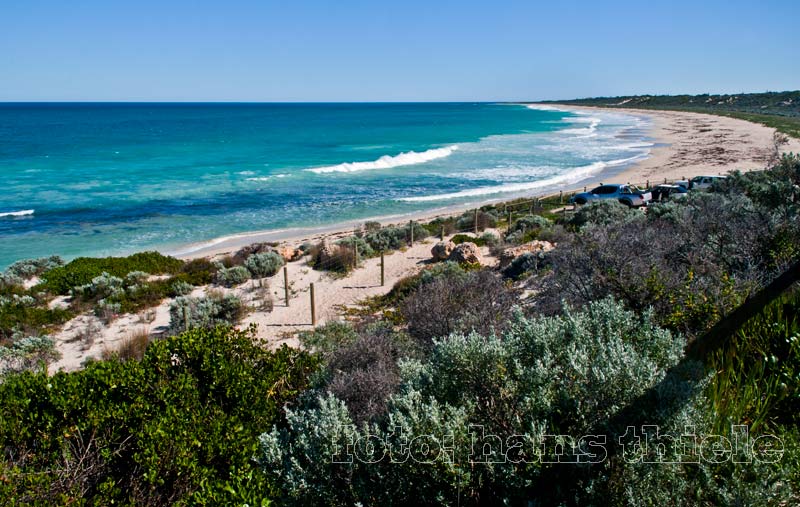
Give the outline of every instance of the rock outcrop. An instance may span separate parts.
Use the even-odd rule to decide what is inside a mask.
[[[480,248],[474,243],[467,242],[457,245],[452,251],[448,260],[465,264],[481,264],[483,260]]]
[[[550,242],[535,240],[528,243],[518,246],[507,248],[502,251],[499,256],[500,266],[503,267],[508,265],[516,258],[525,253],[545,253],[551,251],[556,246]]]
[[[454,242],[447,240],[449,241],[441,241],[437,243],[431,248],[431,253],[435,261],[443,261],[448,259],[456,246]]]

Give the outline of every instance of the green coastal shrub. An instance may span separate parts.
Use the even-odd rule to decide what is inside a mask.
[[[176,278],[184,281],[194,286],[200,286],[212,283],[217,269],[214,263],[204,258],[198,258],[186,262],[182,267]]]
[[[51,375],[43,373],[9,374],[0,382],[0,444],[5,449],[0,460],[0,498],[6,503],[25,505],[129,505],[148,506],[171,505],[266,505],[278,489],[258,470],[252,459],[258,450],[258,434],[274,424],[282,425],[284,404],[290,403],[306,388],[309,375],[316,369],[317,361],[312,355],[285,346],[273,352],[259,346],[250,332],[222,328],[210,330],[200,329],[149,343],[141,361],[94,361],[81,371]]]
[[[126,285],[126,281],[119,277],[112,276],[104,272],[98,276],[93,278],[90,283],[83,285],[74,287],[72,290],[73,297],[79,297],[86,300],[93,300],[117,297],[125,293]]]
[[[104,272],[111,276],[123,278],[132,271],[140,271],[152,274],[174,274],[179,273],[184,264],[181,260],[154,252],[140,252],[127,257],[116,257],[94,258],[83,257],[77,258],[63,266],[55,267],[42,274],[42,287],[54,294],[67,295],[71,289],[91,283],[93,278],[99,276]]]
[[[346,403],[329,393],[305,400],[304,405],[287,411],[287,427],[276,426],[261,436],[260,463],[269,477],[279,482],[288,505],[399,504],[452,505],[458,491],[464,504],[523,505],[548,497],[554,488],[576,489],[566,476],[559,485],[543,474],[543,465],[530,458],[529,463],[516,463],[502,458],[499,447],[491,446],[483,462],[469,465],[472,442],[469,425],[480,425],[486,435],[528,435],[535,439],[547,434],[580,435],[609,417],[665,378],[667,370],[679,360],[685,340],[655,326],[649,314],[641,318],[610,299],[591,304],[584,312],[567,311],[563,317],[529,319],[516,315],[503,335],[457,334],[435,341],[425,358],[398,360],[400,384],[386,402],[384,416],[368,427],[356,426]],[[370,448],[353,446],[353,442],[369,443],[366,434],[378,434],[395,453],[416,436],[432,436],[426,442],[435,448],[445,445],[453,449],[453,461],[437,460],[422,464],[417,460],[369,462]],[[343,448],[362,456],[348,464],[335,463],[333,456],[343,457]],[[559,464],[563,472],[571,465]]]
[[[0,345],[0,376],[13,372],[28,371],[48,366],[47,364],[60,358],[61,356],[57,350],[53,339],[48,336],[32,336],[14,340],[10,345],[6,346]]]
[[[400,307],[402,316],[408,324],[408,333],[425,347],[429,346],[434,339],[448,336],[453,333],[475,331],[485,335],[492,333],[501,333],[509,322],[512,314],[517,305],[517,294],[508,288],[500,278],[488,270],[482,270],[454,276],[438,276],[427,279],[421,278],[420,284],[402,303]]]
[[[569,224],[575,227],[582,227],[590,224],[603,226],[623,222],[642,215],[641,213],[614,200],[608,199],[592,201],[585,205],[579,206],[577,210],[569,220]]]
[[[233,295],[212,294],[206,297],[198,298],[183,296],[178,297],[170,306],[170,317],[169,332],[174,334],[191,329],[198,328],[210,329],[220,325],[235,325],[245,315],[245,307],[240,299]]]
[[[462,243],[469,242],[473,243],[480,247],[487,245],[487,239],[483,236],[477,237],[466,234],[455,234],[450,240],[457,245]]]
[[[396,250],[406,246],[407,240],[407,235],[405,229],[396,227],[384,227],[377,230],[367,232],[364,237],[365,240],[373,250],[378,252]]]
[[[24,303],[11,301],[0,305],[0,343],[3,339],[10,340],[14,334],[20,332],[24,334],[41,334],[54,331],[62,324],[74,317],[74,311],[57,307],[52,309],[45,306],[31,306]]]
[[[227,268],[220,264],[217,268],[215,279],[216,283],[225,287],[233,287],[241,284],[251,279],[251,272],[244,266],[237,265]]]
[[[244,266],[250,273],[253,278],[263,278],[270,277],[276,274],[280,268],[284,265],[284,260],[282,256],[275,252],[266,252],[250,255],[245,261]]]
[[[477,220],[478,231],[482,231],[489,228],[495,228],[498,222],[498,218],[494,210],[479,210]],[[475,211],[467,211],[459,217],[456,221],[455,227],[457,231],[474,231],[475,225]]]
[[[64,264],[64,261],[58,256],[51,256],[42,258],[22,260],[12,263],[0,276],[0,285],[19,285],[25,280],[31,279],[32,277],[40,275],[44,272]]]
[[[525,231],[530,232],[539,229],[544,229],[552,226],[552,222],[546,218],[539,215],[527,215],[514,220],[509,229],[509,233],[520,231]]]
[[[502,269],[503,276],[513,279],[518,279],[522,276],[528,273],[537,271],[540,267],[544,265],[546,261],[544,254],[540,252],[536,253],[532,252],[526,252],[513,259],[509,265]]]
[[[170,284],[170,290],[169,295],[173,297],[184,296],[189,294],[193,291],[194,287],[193,285],[185,281],[179,279],[175,281]]]
[[[355,248],[358,252],[359,259],[362,259],[375,256],[375,252],[366,239],[355,236],[351,236],[338,240],[335,244],[344,249],[351,251]]]

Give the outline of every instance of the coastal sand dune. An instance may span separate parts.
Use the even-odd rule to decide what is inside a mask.
[[[623,112],[647,117],[652,125],[651,136],[657,143],[649,157],[615,175],[598,175],[596,181],[585,181],[566,190],[592,185],[601,182],[638,182],[681,179],[704,174],[724,174],[732,170],[745,171],[763,169],[773,153],[773,129],[738,119],[693,113],[633,110]],[[336,277],[312,269],[302,260],[288,264],[292,295],[288,308],[283,301],[283,278],[282,271],[268,281],[274,305],[272,312],[255,310],[245,318],[241,325],[257,324],[259,338],[274,347],[284,343],[297,347],[296,332],[311,329],[309,286],[315,283],[317,324],[342,318],[342,307],[355,305],[364,298],[388,292],[397,281],[420,270],[430,258],[431,240],[416,243],[413,247],[386,256],[385,285],[380,285],[380,261],[376,258],[364,261],[363,265],[346,277]],[[163,332],[169,322],[169,300],[152,310],[148,320],[136,315],[123,316],[105,327],[93,316],[83,315],[71,320],[55,337],[63,359],[51,365],[51,371],[78,369],[88,357],[100,358],[104,351],[114,351],[129,336],[136,331]],[[334,239],[352,234],[352,223],[345,227],[335,228],[314,234],[291,232],[241,235],[183,256],[187,258],[206,256],[211,257],[229,254],[248,244],[259,241],[276,240],[295,246],[307,241],[317,242],[324,237]],[[249,283],[237,288],[223,290],[236,294],[253,305],[256,292]],[[781,150],[800,153],[800,140],[792,139]],[[431,219],[446,212],[416,214],[415,219]],[[210,287],[195,289],[193,296],[203,295]],[[564,105],[564,109],[584,111],[595,110]],[[489,263],[497,262],[483,249]],[[621,112],[617,109],[603,109],[610,112]],[[460,208],[453,208],[448,212],[457,212]]]

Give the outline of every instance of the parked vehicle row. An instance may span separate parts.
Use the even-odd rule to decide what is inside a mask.
[[[634,208],[645,206],[651,203],[683,198],[691,190],[709,190],[716,184],[724,180],[725,176],[697,176],[689,180],[679,180],[672,184],[659,184],[648,190],[642,190],[634,185],[620,184],[603,184],[589,191],[576,194],[569,199],[570,204],[582,205],[597,200],[613,199],[627,206]]]

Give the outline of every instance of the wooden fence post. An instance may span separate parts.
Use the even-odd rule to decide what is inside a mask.
[[[440,240],[443,241],[445,236],[445,227],[446,226],[442,225],[440,235]]]
[[[315,298],[315,294],[314,285],[313,281],[310,285],[310,300],[311,316],[312,326],[316,326],[316,321]]]
[[[563,191],[560,191],[559,194],[559,198],[560,204],[563,204]]]
[[[289,307],[289,291],[288,274],[288,270],[287,266],[283,267],[284,282],[285,302],[287,307]]]
[[[381,251],[380,264],[380,280],[381,286],[384,286],[385,282],[385,255],[383,251]]]
[[[414,223],[412,219],[409,223],[410,233],[410,246],[413,247],[414,241]]]
[[[478,231],[478,209],[475,209],[474,216],[474,232],[477,237]]]
[[[357,244],[354,240],[353,248],[354,250],[354,269],[357,269],[359,262],[359,256]]]

